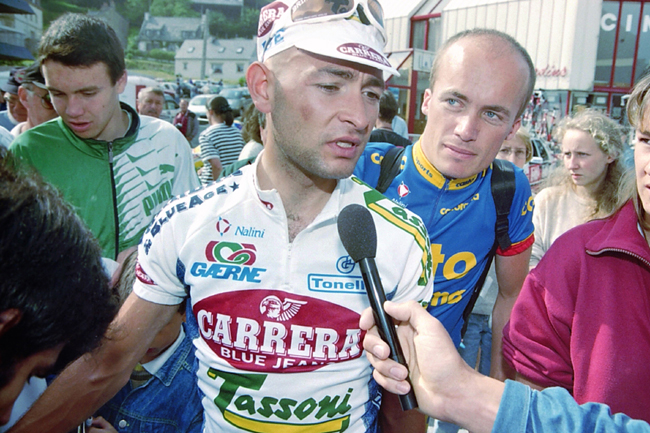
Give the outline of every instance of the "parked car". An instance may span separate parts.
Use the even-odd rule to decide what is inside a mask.
[[[543,181],[547,178],[551,171],[556,165],[558,159],[552,151],[548,142],[534,136],[531,141],[533,149],[533,156],[531,160],[524,168],[524,170],[529,180],[533,192],[536,193],[540,188]]]
[[[199,122],[207,124],[208,123],[207,116],[207,112],[206,103],[210,101],[214,97],[218,95],[212,94],[205,95],[201,94],[194,97],[189,101],[188,109],[196,114],[199,118]]]
[[[240,88],[224,89],[220,92],[220,96],[226,98],[233,111],[234,116],[238,116],[249,106],[252,101],[249,90],[245,86]]]
[[[174,82],[163,82],[159,84],[159,86],[165,93],[169,93],[171,95],[175,97],[178,85]]]
[[[179,106],[175,99],[169,94],[165,93],[165,100],[162,113],[161,111],[160,119],[165,120],[172,123],[173,119],[175,115],[179,110]]]
[[[200,92],[204,94],[219,94],[222,89],[222,85],[216,82],[208,82],[201,87],[200,88]]]

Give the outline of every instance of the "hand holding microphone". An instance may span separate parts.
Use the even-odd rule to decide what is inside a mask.
[[[345,207],[339,214],[337,225],[340,238],[346,250],[352,259],[359,264],[365,286],[376,323],[382,338],[388,344],[391,353],[390,358],[402,365],[407,366],[404,356],[399,343],[394,324],[383,308],[386,298],[374,259],[376,255],[377,243],[376,229],[370,212],[363,206],[356,204],[352,204]],[[398,396],[403,410],[409,410],[419,407],[412,388],[408,394]]]

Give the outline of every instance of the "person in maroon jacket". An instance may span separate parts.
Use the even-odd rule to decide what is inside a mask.
[[[636,183],[631,179],[628,192],[630,199],[613,216],[575,227],[557,239],[525,281],[522,291],[513,309],[510,321],[504,330],[503,356],[516,370],[518,380],[537,388],[560,386],[570,391],[578,403],[597,402],[609,405],[614,413],[621,412],[633,418],[650,421],[650,377],[647,370],[647,361],[650,356],[650,152],[650,76],[637,83],[628,103],[629,123],[636,128],[635,161]]]
[[[186,98],[180,100],[179,105],[180,111],[175,115],[173,123],[186,138],[190,143],[197,134],[199,130],[199,120],[195,113],[188,110],[189,102]]]

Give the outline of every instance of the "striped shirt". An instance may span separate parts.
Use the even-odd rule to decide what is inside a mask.
[[[209,162],[210,159],[219,158],[223,167],[237,161],[239,155],[245,144],[242,137],[239,129],[233,125],[228,126],[224,123],[215,125],[212,125],[200,134],[199,141],[201,152],[201,158],[204,164],[201,174],[201,183],[206,184],[212,182],[212,167]]]

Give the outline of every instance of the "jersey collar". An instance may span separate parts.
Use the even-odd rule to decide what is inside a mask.
[[[434,167],[432,163],[427,159],[423,151],[420,138],[413,146],[413,159],[416,168],[422,177],[438,188],[442,189],[447,181],[449,182],[448,189],[451,190],[458,190],[469,186],[475,182],[479,175],[484,176],[487,170],[484,170],[480,173],[467,178],[457,179],[448,179]]]

